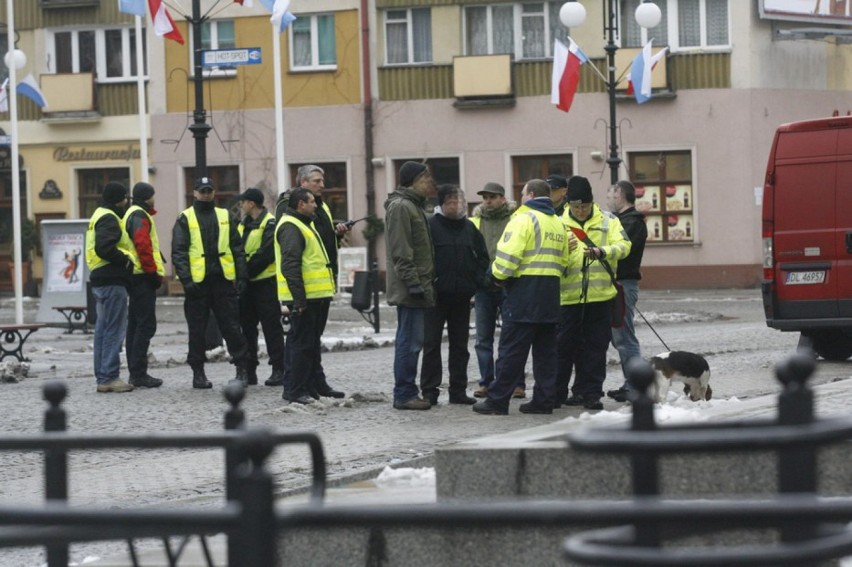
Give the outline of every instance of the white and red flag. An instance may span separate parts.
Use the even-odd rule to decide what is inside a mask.
[[[570,44],[567,48],[559,39],[554,42],[551,102],[565,112],[569,111],[579,84],[581,66],[588,61],[587,57],[573,40],[569,38]]]
[[[183,46],[184,40],[167,9],[162,3],[162,0],[148,0],[149,7],[152,19],[154,32],[159,36],[168,38],[177,42]]]

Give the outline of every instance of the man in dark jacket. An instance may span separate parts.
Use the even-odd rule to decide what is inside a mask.
[[[151,338],[155,335],[157,327],[156,310],[156,294],[163,281],[164,268],[154,216],[155,191],[152,185],[140,181],[134,185],[132,206],[128,210],[124,220],[126,231],[133,243],[140,264],[134,269],[130,291],[126,347],[126,352],[131,386],[154,388],[162,386],[162,380],[148,375],[148,354]]]
[[[176,274],[184,288],[184,308],[189,334],[189,352],[187,360],[193,371],[193,388],[201,389],[213,388],[204,371],[205,355],[205,334],[211,308],[215,316],[236,369],[236,379],[247,384],[247,347],[239,325],[238,295],[247,288],[248,275],[243,246],[237,227],[226,209],[215,206],[215,191],[211,178],[203,177],[195,180],[193,205],[179,214],[172,234],[172,259]]]
[[[90,282],[97,305],[97,317],[94,336],[94,372],[99,393],[122,393],[132,391],[134,387],[120,379],[120,349],[126,333],[128,289],[131,283],[131,275],[138,261],[132,242],[124,229],[123,216],[128,206],[127,190],[121,183],[110,182],[104,187],[100,205],[92,214],[86,234],[85,256],[90,274]]]
[[[489,264],[488,251],[482,235],[467,217],[464,193],[457,185],[441,185],[438,190],[438,206],[429,221],[435,254],[435,273],[436,305],[426,311],[423,358],[420,378],[422,397],[437,406],[442,375],[441,346],[444,327],[446,323],[449,343],[449,403],[454,404],[473,404],[477,401],[466,394],[468,378],[467,369],[470,356],[468,351],[470,312],[470,301],[477,289],[484,288],[490,283],[486,277]]]
[[[286,353],[289,371],[284,381],[284,391],[282,397],[292,403],[308,404],[321,395],[328,396],[327,385],[321,382],[317,367],[320,363],[321,335],[334,291],[334,281],[326,250],[313,222],[317,210],[315,196],[308,190],[300,187],[291,193],[288,209],[276,225],[275,238],[276,265],[278,269],[278,298],[287,305],[290,311],[291,327],[287,342]]]
[[[433,188],[434,182],[428,168],[422,163],[409,161],[404,163],[399,172],[399,187],[391,193],[384,204],[386,232],[385,239],[387,254],[387,300],[389,305],[396,306],[398,320],[395,344],[394,369],[394,395],[393,408],[403,410],[429,410],[432,403],[419,397],[416,379],[418,359],[423,346],[426,310],[435,305],[434,276],[434,256],[432,240],[424,208],[427,196]]]
[[[612,344],[618,350],[625,381],[622,386],[615,390],[607,391],[607,396],[621,402],[628,400],[628,392],[633,389],[627,379],[626,364],[632,358],[641,356],[640,346],[634,330],[634,313],[639,294],[640,268],[648,233],[644,215],[635,209],[635,188],[630,181],[620,180],[608,190],[607,197],[608,207],[620,220],[629,240],[632,244],[630,254],[617,264],[616,279],[624,289],[625,305],[625,314],[623,326],[612,329]]]
[[[249,188],[239,196],[243,217],[238,229],[241,236],[246,257],[249,282],[246,292],[240,295],[240,324],[247,343],[248,361],[247,365],[248,385],[257,385],[258,347],[258,322],[262,327],[273,375],[266,381],[270,385],[283,384],[284,364],[284,335],[281,320],[281,311],[277,293],[274,245],[275,219],[264,206],[265,196],[258,188]]]

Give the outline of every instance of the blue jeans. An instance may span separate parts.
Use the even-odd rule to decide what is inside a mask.
[[[619,353],[622,369],[625,378],[624,387],[629,390],[633,389],[627,379],[627,375],[625,369],[627,362],[632,358],[641,356],[640,348],[638,340],[635,334],[634,323],[634,318],[635,306],[638,300],[639,290],[638,280],[619,280],[624,290],[626,309],[623,327],[612,329],[612,343]]]
[[[476,330],[475,351],[480,373],[479,386],[488,386],[494,379],[495,374],[494,351],[494,337],[498,312],[503,300],[503,290],[485,290],[476,292],[475,299],[475,324]]]
[[[393,369],[394,375],[394,402],[403,403],[418,397],[419,391],[416,380],[419,356],[423,348],[425,324],[425,309],[397,306],[397,326]]]
[[[128,310],[128,290],[123,286],[114,285],[93,287],[92,292],[96,301],[96,312],[97,316],[94,335],[94,371],[97,384],[106,384],[119,378],[120,362],[120,351],[125,338]]]

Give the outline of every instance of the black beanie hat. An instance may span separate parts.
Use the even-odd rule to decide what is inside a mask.
[[[116,182],[108,182],[104,188],[102,195],[102,201],[108,205],[114,205],[125,199],[127,196],[127,190],[125,186]]]
[[[567,183],[567,191],[565,199],[568,204],[577,204],[592,203],[593,199],[592,188],[587,178],[580,176],[572,176]]]
[[[401,166],[399,173],[399,182],[401,187],[410,187],[418,176],[428,169],[425,165],[419,162],[407,161]]]
[[[144,202],[151,198],[155,194],[155,190],[153,186],[148,183],[144,182],[139,182],[134,185],[132,192],[132,196],[134,201]]]

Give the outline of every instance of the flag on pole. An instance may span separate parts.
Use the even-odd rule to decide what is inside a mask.
[[[137,16],[144,17],[145,15],[145,0],[118,0],[118,7],[120,12]]]
[[[175,41],[182,45],[184,44],[184,40],[178,29],[177,29],[171,16],[164,5],[162,4],[162,0],[148,0],[149,7],[153,23],[153,28],[156,35],[170,39]]]
[[[628,87],[627,94],[633,94],[638,104],[642,104],[651,98],[652,84],[651,76],[653,69],[662,58],[667,51],[668,47],[664,47],[655,55],[651,55],[653,40],[649,40],[633,61],[631,67],[630,79]]]
[[[587,62],[588,58],[573,40],[569,38],[570,44],[567,48],[561,41],[555,39],[553,52],[554,58],[552,77],[552,83],[551,102],[564,112],[568,112],[570,108],[579,83],[581,65]]]
[[[0,112],[8,112],[9,110],[7,88],[9,81],[7,77],[0,87]]]
[[[296,18],[289,10],[289,6],[292,0],[275,0],[272,9],[271,21],[275,26],[279,32],[283,32],[289,24],[293,22]]]
[[[30,73],[17,85],[16,92],[29,98],[38,106],[41,108],[47,107],[48,105],[43,93],[33,75]]]
[[[253,7],[253,0],[234,0],[234,2],[246,7]]]

